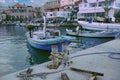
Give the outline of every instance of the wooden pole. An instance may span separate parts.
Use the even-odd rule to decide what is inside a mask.
[[[70,69],[76,71],[88,73],[93,75],[94,76],[98,76],[96,75],[100,76],[104,76],[104,74],[102,73],[92,71],[80,69],[75,68],[71,67]]]

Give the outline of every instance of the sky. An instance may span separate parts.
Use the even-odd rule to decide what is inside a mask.
[[[11,6],[15,4],[16,3],[24,4],[25,2],[26,5],[39,6],[43,5],[45,2],[50,1],[48,0],[0,0],[0,6]]]

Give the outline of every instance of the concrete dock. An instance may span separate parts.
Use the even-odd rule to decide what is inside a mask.
[[[103,76],[97,76],[97,80],[120,80],[120,39],[117,39],[110,41],[97,46],[93,47],[80,51],[77,52],[70,55],[70,61],[74,61],[73,62],[70,67],[74,67],[74,68],[86,70],[91,71],[102,73],[105,75]],[[44,73],[51,72],[57,71],[57,72],[49,74],[41,75],[38,77],[31,77],[31,79],[22,79],[16,76],[21,72],[24,71],[24,70],[7,75],[0,78],[0,80],[62,80],[61,77],[61,73],[64,72],[67,74],[70,80],[94,80],[90,78],[93,76],[91,74],[75,71],[69,69],[69,66],[67,69],[62,67],[64,66],[62,64],[57,70],[53,69],[48,69],[47,66],[50,62],[47,62],[45,63],[31,67],[29,67],[33,69],[32,74],[46,72]]]

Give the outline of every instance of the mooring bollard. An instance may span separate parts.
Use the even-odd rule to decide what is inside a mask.
[[[68,45],[64,43],[62,45],[62,52],[58,52],[58,47],[55,45],[52,46],[52,49],[50,57],[49,57],[52,61],[53,62],[49,65],[47,67],[51,69],[56,69],[62,64],[64,64],[64,67],[68,66],[67,67],[71,64],[71,61],[69,61],[69,56]]]
[[[68,45],[66,44],[62,44],[62,48],[63,50],[62,49],[63,55],[63,61],[64,67],[69,66],[70,65],[69,58],[69,54]]]
[[[52,60],[52,64],[48,65],[47,67],[51,69],[57,69],[59,66],[58,58],[55,56],[57,56],[59,52],[58,53],[58,49],[57,45],[53,45],[52,48],[51,54],[49,58]]]

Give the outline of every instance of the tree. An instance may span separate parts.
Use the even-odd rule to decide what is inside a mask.
[[[120,22],[120,11],[116,13],[115,14],[114,16],[117,22]]]
[[[15,21],[15,16],[12,16],[12,21]]]
[[[108,18],[108,13],[110,9],[113,9],[110,7],[108,7],[108,1],[112,1],[113,2],[115,0],[105,0],[105,8],[104,6],[105,14],[105,18]]]
[[[108,15],[109,11],[113,8],[109,7],[108,6],[108,0],[105,0],[105,8],[104,6],[105,14],[105,18],[104,22],[108,23],[111,22],[111,21]],[[114,0],[109,0],[112,1]]]
[[[6,15],[6,21],[11,21],[11,17],[12,18],[10,15]]]
[[[20,16],[19,20],[21,21],[19,22],[23,22],[23,16]]]
[[[34,30],[34,26],[32,25],[27,25],[27,28],[29,31],[30,38],[32,38],[32,30]]]

